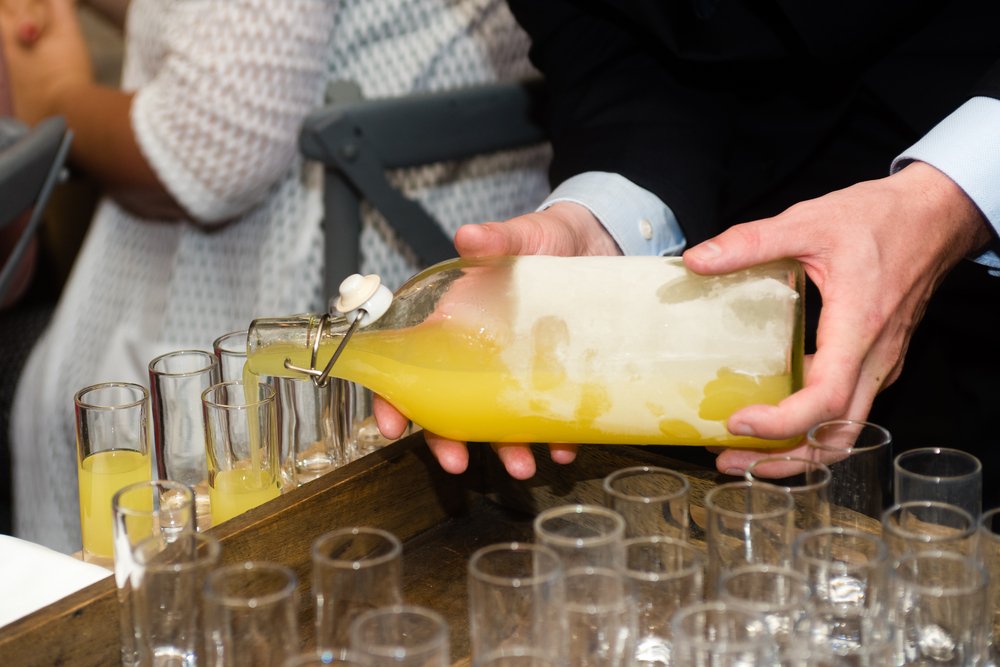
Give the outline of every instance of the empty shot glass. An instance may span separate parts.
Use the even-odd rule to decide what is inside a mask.
[[[193,490],[189,486],[169,480],[153,480],[131,484],[117,491],[111,501],[112,530],[114,545],[114,568],[119,607],[122,665],[138,665],[138,649],[135,639],[135,618],[133,612],[133,581],[131,577],[136,565],[134,550],[140,544],[144,544],[147,551],[162,550],[174,542],[195,531],[195,498]]]
[[[491,544],[474,552],[468,563],[469,630],[472,666],[477,667],[502,664],[564,664],[567,655],[566,634],[566,598],[564,568],[558,554],[544,545],[519,542]]]
[[[814,600],[817,604],[838,607],[857,607],[871,611],[875,615],[880,614],[886,605],[889,565],[889,551],[883,540],[877,535],[851,528],[837,527],[826,527],[804,532],[798,536],[793,544],[793,567],[805,576],[812,591]]]
[[[897,558],[906,553],[925,550],[953,551],[967,555],[975,555],[978,544],[978,524],[968,512],[956,506],[937,501],[911,501],[895,505],[885,511],[882,518],[882,538],[889,550],[890,558]]]
[[[578,567],[588,567],[619,568],[624,559],[625,520],[616,512],[603,506],[584,504],[554,506],[538,514],[533,523],[533,528],[536,542],[546,545],[559,554],[568,573]]]
[[[948,551],[919,551],[905,554],[894,563],[891,580],[893,606],[889,614],[897,633],[897,665],[929,665],[934,664],[981,665],[986,646],[987,600],[987,573],[976,558]]]
[[[376,608],[402,604],[402,544],[396,536],[384,530],[368,527],[346,527],[326,533],[314,541],[311,548],[312,570],[312,590],[315,607],[316,641],[317,649],[324,657],[335,658],[346,656],[350,647],[349,627],[352,621],[364,612]]]
[[[980,519],[979,552],[979,559],[986,570],[989,577],[989,592],[988,599],[989,619],[987,623],[989,654],[992,665],[1000,665],[1000,508],[994,508],[984,513]]]
[[[896,456],[893,463],[894,477],[894,494],[896,503],[924,500],[943,502],[963,508],[977,521],[982,512],[982,464],[975,455],[961,450],[941,447],[925,447],[905,451]]]
[[[789,456],[769,456],[757,460],[748,467],[745,473],[746,480],[752,481],[763,481],[783,488],[791,494],[795,505],[794,514],[794,524],[796,533],[830,525],[830,513],[829,488],[832,477],[830,469],[826,464],[806,458]]]
[[[877,528],[882,512],[893,503],[892,482],[892,437],[887,429],[871,422],[844,420],[831,420],[815,425],[807,434],[807,457],[827,465],[831,473],[829,497],[836,524],[866,529]]]
[[[296,611],[296,590],[297,580],[293,571],[287,567],[274,563],[252,561],[220,567],[211,572],[205,582],[203,592],[208,662],[211,667],[270,667],[281,664],[284,658],[300,651]]]
[[[626,590],[635,614],[635,637],[632,643],[632,659],[636,665],[671,665],[673,641],[670,620],[679,609],[704,600],[705,557],[701,550],[689,543],[675,538],[659,536],[629,538],[625,542],[625,563],[623,571]]]
[[[448,624],[440,614],[427,608],[411,605],[399,605],[369,610],[354,620],[349,630],[352,651],[373,667],[450,667],[450,632]]]
[[[138,664],[142,667],[162,667],[206,664],[203,605],[201,592],[209,573],[218,565],[221,551],[220,543],[213,537],[191,531],[163,547],[155,537],[139,543],[133,550],[134,567],[130,575],[133,599],[132,612],[134,635],[137,644]]]
[[[615,471],[603,479],[604,504],[621,515],[626,523],[626,538],[657,535],[687,539],[689,528],[689,518],[688,501],[690,485],[686,477],[680,473],[665,468],[652,466],[636,466]]]
[[[740,667],[750,665],[766,665],[777,664],[777,648],[768,631],[765,620],[753,611],[737,605],[720,601],[707,601],[687,606],[679,610],[671,620],[674,642],[673,665],[685,666]]]
[[[214,353],[198,350],[179,350],[159,356],[150,362],[148,368],[149,373],[156,470],[158,479],[169,479],[192,487],[195,491],[197,524],[201,531],[211,526],[209,500],[208,471],[206,457],[204,414],[201,398],[205,390],[221,381],[219,362]]]
[[[741,565],[754,564],[787,565],[790,561],[794,514],[794,500],[788,491],[768,483],[742,481],[723,484],[713,488],[704,496],[707,513],[706,547],[708,558],[706,592],[711,598],[716,594],[719,580],[724,573]]]

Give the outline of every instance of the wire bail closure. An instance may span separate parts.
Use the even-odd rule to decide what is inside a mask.
[[[328,314],[323,314],[320,319],[312,345],[310,363],[310,368],[305,368],[294,365],[288,357],[284,360],[284,368],[301,373],[310,377],[316,387],[325,388],[328,384],[332,368],[350,339],[360,326],[363,318],[359,316],[351,323],[330,359],[323,370],[317,369],[317,358],[323,330],[329,323],[330,318]],[[365,309],[359,309],[363,314]]]
[[[393,299],[392,292],[382,284],[379,276],[375,274],[366,275],[352,274],[343,280],[339,289],[339,297],[332,306],[347,319],[350,325],[323,371],[317,370],[317,360],[324,329],[330,322],[330,316],[328,312],[321,316],[312,345],[310,367],[304,368],[293,365],[288,357],[284,362],[284,368],[308,375],[317,387],[322,388],[327,386],[332,368],[353,335],[360,326],[366,326],[378,320],[388,309]]]

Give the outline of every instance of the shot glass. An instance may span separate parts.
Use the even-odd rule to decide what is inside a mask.
[[[627,593],[636,616],[632,658],[634,665],[671,664],[673,642],[670,620],[679,609],[704,600],[705,556],[693,544],[674,538],[659,536],[629,538],[625,542],[625,564],[623,572]]]
[[[987,630],[989,634],[989,657],[992,665],[1000,665],[1000,508],[995,508],[984,513],[980,520],[979,551],[979,559],[986,570],[989,577],[989,588],[988,601],[989,617]]]
[[[884,667],[894,664],[896,651],[895,630],[883,615],[862,607],[825,604],[818,604],[811,607],[806,623],[808,660],[797,664],[812,667]]]
[[[827,464],[800,457],[786,456],[772,456],[757,460],[748,467],[745,473],[746,480],[770,483],[782,488],[790,493],[795,504],[794,515],[794,525],[796,533],[830,525],[830,513],[829,490],[832,474]]]
[[[213,352],[219,361],[219,368],[222,382],[241,381],[247,381],[248,374],[245,378],[245,368],[247,357],[247,330],[240,330],[226,333],[213,340]]]
[[[978,544],[978,524],[968,512],[956,506],[945,503],[932,501],[912,501],[891,506],[884,512],[882,520],[882,538],[888,547],[890,558],[897,558],[906,553],[925,550],[952,551],[967,555],[975,555]]]
[[[682,474],[665,468],[650,466],[635,466],[615,471],[602,480],[605,505],[618,513],[624,518],[626,526],[625,538],[659,535],[687,540],[689,528],[688,500],[690,487],[688,480]]]
[[[618,570],[624,560],[624,546],[625,522],[621,515],[610,509],[597,505],[574,504],[553,507],[538,514],[533,523],[533,528],[536,541],[549,547],[560,555],[568,575],[574,568],[600,567]]]
[[[469,631],[473,667],[502,664],[563,664],[567,655],[566,636],[566,598],[564,571],[559,555],[545,545],[513,542],[489,545],[474,552],[468,564]]]
[[[116,492],[132,483],[150,480],[152,475],[149,444],[148,393],[142,386],[130,383],[112,382],[85,387],[75,394],[76,439],[83,560],[112,568],[114,556],[112,498]]]
[[[281,449],[283,453],[283,474],[287,483],[293,479],[296,486],[307,483],[345,463],[346,457],[342,440],[338,433],[339,418],[336,409],[336,393],[335,380],[319,388],[311,379],[289,378],[274,378],[279,404]]]
[[[892,482],[892,438],[887,429],[869,422],[846,420],[832,420],[815,425],[807,434],[807,456],[812,460],[826,464],[832,473],[828,496],[838,524],[863,529],[876,528],[883,511],[893,503]]]
[[[133,611],[133,585],[132,574],[136,567],[134,549],[140,544],[145,544],[146,551],[162,550],[172,543],[195,531],[195,498],[193,490],[184,484],[168,480],[153,480],[130,484],[114,494],[111,501],[112,529],[114,548],[114,568],[118,599],[122,665],[137,665],[139,657],[135,632],[137,628]]]
[[[566,634],[568,645],[568,659],[565,663],[577,667],[620,667],[627,664],[635,652],[635,642],[637,618],[626,589],[625,578],[620,570],[603,567],[577,567],[566,571]]]
[[[740,667],[746,665],[763,665],[776,664],[777,648],[767,629],[764,619],[751,610],[721,601],[708,601],[687,606],[678,611],[671,621],[674,642],[673,665],[685,666]]]
[[[812,605],[811,592],[805,575],[789,567],[753,564],[737,567],[723,574],[720,580],[718,596],[721,601],[752,610],[763,618],[769,633],[774,640],[780,654],[795,647],[796,642],[804,638],[800,636]]]
[[[897,665],[927,665],[931,664],[976,665],[982,664],[986,641],[987,597],[987,574],[977,559],[953,552],[939,551],[923,551],[905,554],[894,563],[891,580],[893,603],[891,618],[898,634]]]
[[[372,667],[450,667],[450,632],[444,617],[432,610],[410,604],[379,608],[365,612],[352,623],[349,632],[351,639],[351,650]]]
[[[875,616],[882,612],[887,599],[889,561],[888,548],[878,535],[850,528],[838,527],[827,527],[804,532],[798,536],[793,544],[793,567],[805,576],[817,604],[838,607],[855,607],[870,610]]]
[[[192,487],[195,491],[197,524],[201,531],[211,526],[207,462],[206,457],[204,415],[201,398],[204,391],[221,381],[218,358],[211,353],[199,350],[179,350],[162,355],[152,360],[148,367],[152,408],[157,478],[173,480]]]
[[[293,571],[282,565],[265,562],[244,562],[215,569],[207,577],[203,591],[203,597],[207,643],[208,664],[213,667],[270,667],[281,664],[285,657],[300,651],[297,626],[295,589],[298,582]]]
[[[396,536],[384,530],[367,527],[347,527],[326,533],[313,542],[311,551],[312,565],[312,590],[315,606],[316,639],[317,651],[327,658],[339,658],[347,655],[350,644],[348,630],[351,622],[362,613],[375,608],[402,604],[402,544]]]
[[[893,461],[895,503],[924,500],[944,502],[965,509],[977,522],[982,512],[982,465],[978,458],[970,453],[955,449],[939,447],[927,447],[901,452]]]
[[[708,556],[706,592],[713,597],[716,593],[721,576],[727,571],[742,565],[755,564],[786,565],[790,562],[794,514],[794,501],[788,491],[768,483],[742,481],[723,484],[713,488],[704,496],[707,513],[706,548]]]
[[[375,420],[373,408],[374,392],[359,384],[342,380],[330,381],[334,387],[338,425],[338,436],[346,463],[355,460],[392,442],[391,440],[382,435]],[[404,436],[412,430],[412,426],[406,429],[402,435]]]
[[[203,606],[201,592],[208,575],[218,564],[221,551],[219,542],[210,536],[189,531],[164,547],[156,538],[150,538],[136,545],[133,551],[134,566],[130,576],[133,597],[132,618],[138,656],[138,664],[144,667],[164,667],[168,665],[206,665]]]
[[[212,524],[217,525],[279,496],[282,487],[277,434],[277,409],[274,390],[267,384],[257,383],[248,387],[241,382],[224,382],[207,389],[202,396],[205,424]]]

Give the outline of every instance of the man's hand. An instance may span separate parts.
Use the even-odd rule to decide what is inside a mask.
[[[700,274],[724,273],[782,258],[798,258],[824,298],[816,336],[817,352],[806,362],[804,387],[775,406],[752,405],[733,414],[727,423],[731,433],[778,439],[800,435],[819,422],[835,418],[865,420],[876,394],[898,378],[912,333],[922,317],[931,295],[951,268],[963,258],[988,244],[992,235],[977,207],[948,177],[931,166],[917,162],[886,178],[862,183],[793,206],[773,218],[738,225],[684,253],[685,265]],[[716,460],[719,471],[744,470],[761,453],[726,449]]]
[[[527,214],[507,221],[462,226],[456,233],[455,244],[461,257],[474,257],[509,255],[554,255],[563,256],[620,254],[618,246],[587,208],[573,203],[558,203],[541,212]],[[427,444],[445,471],[456,474],[463,472],[468,466],[468,452],[466,444],[425,432]],[[527,479],[534,475],[537,466],[527,444],[495,443],[493,447],[510,475],[517,479]],[[381,432],[388,438],[397,438],[405,431],[408,421],[382,398],[376,397],[374,411]],[[550,444],[552,460],[558,463],[570,463],[575,459],[576,446],[571,444]]]

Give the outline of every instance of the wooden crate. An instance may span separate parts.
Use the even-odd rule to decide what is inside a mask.
[[[546,507],[573,502],[601,502],[600,480],[610,472],[634,464],[664,465],[685,471],[692,483],[692,537],[697,540],[703,493],[720,480],[717,473],[678,463],[649,449],[620,446],[582,446],[576,462],[567,466],[554,465],[540,446],[536,452],[540,473],[524,483],[507,477],[494,454],[484,446],[473,446],[469,472],[456,477],[441,471],[418,433],[388,446],[211,530],[221,542],[223,563],[257,560],[277,561],[292,567],[299,579],[299,622],[303,648],[313,646],[313,612],[310,591],[310,546],[317,537],[333,528],[354,525],[376,526],[394,533],[403,541],[404,598],[408,602],[432,608],[443,614],[450,624],[453,662],[465,665],[469,652],[465,579],[468,556],[479,547],[502,541],[531,539],[533,516]],[[116,665],[119,660],[117,597],[111,576],[9,625],[0,630],[0,664],[13,666]]]

